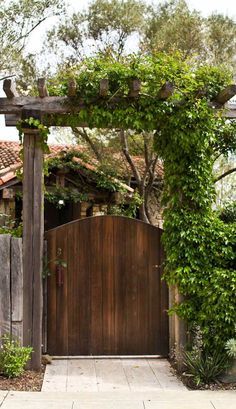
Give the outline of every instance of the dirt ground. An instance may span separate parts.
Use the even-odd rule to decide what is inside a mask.
[[[45,368],[43,364],[41,372],[38,372],[26,370],[22,375],[16,378],[10,379],[0,375],[0,390],[26,391],[41,391],[43,380]]]

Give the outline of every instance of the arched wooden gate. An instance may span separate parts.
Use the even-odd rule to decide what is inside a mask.
[[[155,227],[133,219],[115,216],[98,216],[75,221],[46,232],[51,274],[48,278],[47,306],[48,304],[47,319],[48,352],[53,355],[146,355],[157,354],[165,356],[168,352],[168,290],[166,284],[161,280],[163,263],[163,251],[160,240],[161,236],[161,230]],[[66,262],[67,267],[60,266]]]

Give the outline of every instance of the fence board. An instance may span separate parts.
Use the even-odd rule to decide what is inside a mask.
[[[12,238],[11,241],[11,331],[12,335],[16,337],[21,341],[23,336],[23,273],[22,250],[22,239],[16,238]]]
[[[10,235],[0,235],[0,337],[5,333],[10,333],[11,329],[11,308],[10,285],[10,239],[11,239]]]

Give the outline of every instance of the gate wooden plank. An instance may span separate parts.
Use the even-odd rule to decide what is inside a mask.
[[[125,274],[126,278],[126,287],[124,295],[125,299],[126,330],[125,347],[125,354],[129,355],[133,355],[138,354],[140,338],[137,334],[139,330],[138,325],[138,281],[139,267],[140,257],[139,250],[137,247],[137,236],[136,223],[129,223],[130,219],[124,219],[125,225],[124,224],[125,236],[125,243],[123,239],[119,244],[120,246],[123,242],[123,246],[126,248],[124,264],[124,272],[118,272]],[[142,300],[145,302],[145,299]]]
[[[57,315],[56,304],[56,289],[57,291],[56,282],[56,266],[55,262],[56,258],[56,230],[51,230],[53,231],[47,232],[45,236],[47,240],[47,260],[48,264],[47,266],[51,274],[47,278],[47,342],[48,352],[51,354],[56,354],[56,343],[57,345],[56,330]]]
[[[90,241],[90,255],[91,259],[90,264],[91,290],[90,295],[91,299],[91,319],[90,323],[91,327],[90,350],[90,354],[98,355],[103,353],[103,323],[102,308],[103,304],[102,283],[102,260],[103,238],[102,234],[103,222],[103,217],[96,217],[98,218],[89,219],[93,221],[90,232],[91,236]]]
[[[114,280],[115,302],[115,337],[114,348],[117,354],[126,354],[126,329],[127,325],[126,302],[126,296],[125,298],[127,284],[126,283],[127,278],[125,273],[126,255],[128,248],[124,245],[126,236],[125,223],[125,219],[121,218],[118,221],[118,218],[114,218],[113,224],[114,246],[114,262],[113,266],[114,270]]]
[[[149,308],[151,307],[149,303],[150,284],[149,281],[149,265],[151,261],[148,256],[148,251],[150,246],[153,244],[150,242],[149,231],[150,226],[146,225],[142,223],[137,223],[135,227],[137,232],[136,241],[136,248],[138,252],[138,258],[137,281],[138,279],[137,288],[137,339],[139,339],[137,346],[137,354],[148,354],[150,350],[150,344],[153,336],[152,329],[149,324]]]
[[[0,336],[7,333],[9,334],[11,329],[11,310],[10,287],[10,235],[0,235],[0,267],[1,271],[0,278]]]
[[[90,355],[90,271],[90,232],[89,225],[82,220],[80,224],[73,223],[68,226],[68,257],[67,255],[68,265],[67,271],[68,277],[68,298],[69,302],[68,323],[68,350],[71,355]]]
[[[161,243],[161,237],[162,233],[159,229],[158,234],[159,240],[158,244],[159,252],[159,259],[160,267],[159,274],[160,278],[161,298],[160,309],[161,307],[161,313],[160,317],[161,323],[161,331],[162,345],[160,350],[160,354],[164,355],[162,356],[167,356],[169,351],[169,320],[168,316],[169,300],[168,287],[166,281],[161,279],[163,275],[164,269],[164,261],[165,257],[164,253],[164,249]]]
[[[68,298],[68,294],[67,290],[68,282],[67,268],[61,266],[62,281],[60,285],[59,273],[57,271],[58,265],[56,268],[56,352],[57,355],[69,355],[68,346],[68,310],[70,305],[70,301]],[[66,262],[68,261],[67,254],[68,246],[72,245],[68,241],[68,228],[61,232],[58,228],[56,231],[56,258]]]
[[[149,264],[148,262],[149,285],[149,334],[151,334],[149,341],[149,346],[150,354],[154,354],[158,351],[160,351],[161,345],[161,336],[160,332],[161,330],[160,321],[161,309],[160,305],[161,301],[161,291],[160,268],[160,263],[159,256],[160,258],[159,243],[159,231],[152,227],[148,232],[148,234],[150,245],[148,248],[148,256]]]
[[[102,242],[102,252],[101,256],[102,268],[102,301],[103,299],[102,308],[103,336],[103,348],[104,354],[111,354],[116,351],[114,349],[115,343],[114,341],[115,337],[115,323],[114,316],[115,310],[114,301],[115,303],[114,294],[114,270],[113,266],[114,260],[114,255],[113,234],[113,217],[108,219],[103,219],[103,224],[102,229],[103,233]]]

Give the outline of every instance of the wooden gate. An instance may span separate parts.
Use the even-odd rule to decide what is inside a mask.
[[[47,348],[49,353],[53,355],[146,355],[157,354],[165,356],[168,352],[168,290],[166,284],[161,280],[163,257],[163,250],[160,242],[161,230],[155,227],[133,219],[115,216],[98,216],[75,221],[46,232],[51,274],[48,278],[47,305]],[[67,267],[62,267],[63,262],[67,262]]]

